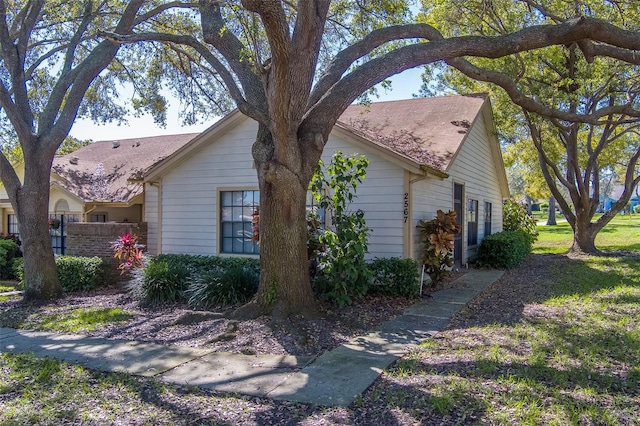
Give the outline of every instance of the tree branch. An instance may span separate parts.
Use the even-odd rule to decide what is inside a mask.
[[[297,12],[297,18],[292,37],[291,52],[293,56],[289,70],[292,92],[290,103],[294,122],[300,122],[307,107],[322,42],[322,37],[330,4],[330,0],[314,0],[300,3]]]
[[[131,43],[143,41],[152,41],[190,46],[198,52],[220,76],[228,90],[230,95],[234,99],[239,110],[248,116],[260,122],[267,122],[268,118],[261,108],[255,108],[253,104],[247,102],[243,94],[238,87],[232,74],[222,63],[207,47],[191,36],[162,33],[139,33],[127,35],[123,35],[105,32],[100,32],[100,35],[111,41],[118,43]]]
[[[341,111],[367,89],[401,71],[441,60],[446,60],[458,68],[473,67],[464,69],[474,78],[482,77],[475,74],[477,68],[463,59],[456,59],[466,56],[475,56],[493,59],[524,51],[555,45],[569,44],[588,38],[622,48],[631,50],[640,48],[640,33],[628,31],[594,18],[578,18],[556,25],[533,26],[510,34],[490,37],[467,36],[444,39],[431,27],[423,25],[392,27],[387,28],[386,39],[421,37],[428,33],[432,41],[426,43],[414,44],[397,49],[381,57],[371,60],[345,76],[337,76],[352,58],[357,58],[371,47],[375,47],[377,43],[357,43],[352,46],[355,50],[351,53],[346,53],[352,48],[347,48],[336,56],[336,62],[320,80],[314,91],[311,102],[323,103],[311,108],[315,113],[328,113],[337,108]],[[500,74],[490,74],[493,78],[507,87],[512,100],[520,106],[539,113],[568,121],[591,122],[597,123],[598,118],[613,113],[617,113],[640,117],[640,113],[629,105],[600,110],[597,115],[587,117],[582,115],[551,109],[514,90],[512,81],[503,81]],[[382,42],[381,38],[376,38],[375,42]],[[379,34],[373,31],[372,37]],[[336,120],[339,113],[334,113]]]
[[[145,13],[140,15],[135,21],[134,25],[137,25],[141,23],[146,22],[152,18],[168,10],[173,9],[179,8],[186,9],[194,9],[198,8],[198,2],[189,2],[171,1],[164,4],[158,6]]]
[[[64,97],[50,98],[42,115],[45,119],[39,122],[39,131],[42,135],[42,140],[53,145],[60,143],[68,134],[74,122],[80,105],[88,88],[95,79],[109,64],[113,59],[119,48],[119,44],[106,40],[99,43],[83,61],[76,67],[67,73],[73,77],[72,82],[67,79],[59,79],[58,84],[68,88]],[[129,33],[133,27],[137,13],[143,4],[145,0],[131,0],[123,12],[115,28],[115,32],[119,34]]]
[[[247,101],[254,109],[259,110],[259,116],[267,116],[268,112],[263,108],[267,104],[263,84],[252,68],[250,58],[240,56],[248,51],[243,43],[227,28],[220,9],[220,1],[214,0],[200,0],[201,25],[203,32],[204,41],[212,45],[226,61],[242,86]]]

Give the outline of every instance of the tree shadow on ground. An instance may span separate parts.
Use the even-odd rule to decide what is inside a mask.
[[[640,272],[635,274],[624,273],[620,270],[633,271],[640,271],[640,254],[632,252],[616,252],[609,256],[600,256],[596,258],[599,263],[613,270],[603,271],[592,268],[586,258],[572,258],[566,255],[550,254],[531,254],[521,267],[505,271],[504,275],[486,291],[474,299],[452,319],[447,329],[478,327],[495,324],[513,324],[522,321],[525,306],[543,303],[551,299],[567,296],[577,296],[593,294],[622,284],[636,287],[640,286]]]

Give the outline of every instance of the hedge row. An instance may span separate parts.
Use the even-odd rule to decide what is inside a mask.
[[[503,231],[491,235],[484,238],[481,242],[478,251],[478,261],[481,265],[499,268],[513,268],[521,264],[531,252],[532,244],[531,237],[526,233],[522,231]]]
[[[187,255],[163,254],[151,259],[145,267],[142,279],[132,286],[132,291],[145,302],[152,305],[179,303],[187,303],[194,308],[207,308],[246,302],[257,292],[260,271],[259,260],[254,258],[245,258]],[[420,280],[418,264],[413,259],[381,258],[367,263],[374,277],[367,291],[379,294],[415,297],[419,296]]]
[[[0,279],[11,279],[15,278],[14,263],[14,259],[18,258],[20,254],[19,247],[17,243],[10,239],[0,239]]]
[[[105,265],[102,259],[98,257],[84,257],[76,256],[56,255],[55,259],[59,280],[64,292],[83,291],[92,290],[105,285]],[[19,282],[20,287],[24,287],[24,269],[23,258],[16,258],[14,262],[14,269]]]

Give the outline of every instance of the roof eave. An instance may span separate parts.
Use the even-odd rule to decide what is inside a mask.
[[[509,185],[501,149],[500,144],[498,140],[497,133],[493,116],[493,108],[492,110],[490,99],[487,98],[481,110],[483,119],[484,119],[490,141],[490,146],[491,152],[497,167],[496,167],[502,195],[504,200],[510,198],[510,192]]]
[[[54,182],[50,182],[50,187],[55,187],[63,192],[67,193],[69,195],[77,200],[78,202],[83,204],[86,203],[86,200],[73,192],[67,188],[63,186],[58,182],[56,181],[52,181]]]

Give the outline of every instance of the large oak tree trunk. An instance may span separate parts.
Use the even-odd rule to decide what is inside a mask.
[[[232,316],[239,319],[253,318],[265,314],[271,314],[276,319],[284,319],[292,315],[312,316],[316,314],[316,305],[310,281],[307,243],[306,196],[314,168],[302,167],[298,164],[285,164],[274,160],[271,137],[263,127],[258,133],[257,141],[253,148],[260,189],[260,263],[261,269],[259,289],[253,300],[235,311]],[[312,158],[320,155],[311,153]]]
[[[13,205],[17,215],[24,259],[25,300],[45,300],[57,298],[63,293],[58,277],[50,238],[48,230],[48,216],[50,181],[49,167],[42,166],[43,158],[39,158],[40,161],[25,161],[25,172],[23,185],[17,190],[16,196],[17,206]]]

